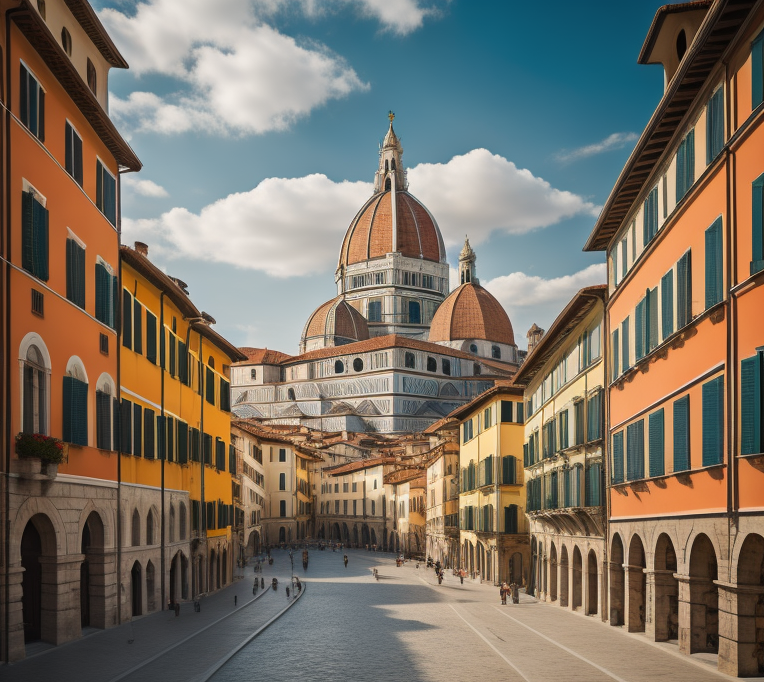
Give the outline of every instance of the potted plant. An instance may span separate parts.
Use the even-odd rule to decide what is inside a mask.
[[[19,458],[19,462],[22,475],[40,473],[43,466],[45,469],[44,475],[55,477],[58,464],[64,461],[65,455],[64,443],[59,439],[39,433],[20,433],[16,435],[15,450]]]

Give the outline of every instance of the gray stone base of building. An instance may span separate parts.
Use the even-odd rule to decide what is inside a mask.
[[[739,676],[756,676],[764,673],[764,523],[761,516],[739,514],[735,522],[725,516],[618,521],[611,520],[609,533],[610,559],[609,569],[610,621],[612,625],[624,625],[629,632],[644,632],[656,641],[675,641],[681,653],[718,653],[718,669],[724,673]]]
[[[380,517],[351,517],[339,515],[319,515],[316,520],[316,531],[317,539],[328,542],[342,543],[350,547],[362,548],[375,546],[380,551],[389,549],[390,539],[395,544],[394,534],[389,532],[386,521]]]
[[[460,535],[460,566],[473,578],[491,582],[497,585],[504,581],[510,583],[515,582],[527,587],[530,576],[530,544],[528,536],[524,534],[515,534],[489,533],[461,530]]]

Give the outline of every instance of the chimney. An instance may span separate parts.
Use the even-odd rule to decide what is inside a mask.
[[[144,257],[148,257],[148,252],[149,248],[147,244],[139,241],[135,241],[134,244],[135,251],[136,251]]]

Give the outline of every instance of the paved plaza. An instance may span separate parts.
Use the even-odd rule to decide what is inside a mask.
[[[432,680],[465,679],[586,682],[599,680],[697,682],[730,679],[716,671],[714,656],[682,656],[675,645],[650,643],[645,636],[628,634],[587,617],[538,602],[522,593],[520,605],[500,606],[497,588],[447,576],[439,587],[433,572],[409,562],[399,569],[390,555],[350,550],[348,568],[343,567],[342,552],[311,551],[308,572],[294,566],[306,585],[303,597],[289,610],[284,590],[291,570],[286,552],[276,551],[274,565],[264,570],[266,586],[275,575],[280,580],[279,590],[258,591],[258,599],[253,601],[251,567],[231,586],[203,600],[201,613],[194,613],[191,603],[184,605],[178,618],[167,611],[137,619],[130,625],[96,632],[70,644],[36,653],[21,663],[0,668],[0,680],[14,682],[48,679],[83,682],[192,681],[234,682],[266,679],[272,682],[295,680]],[[214,672],[216,667],[266,623],[283,611],[282,615]],[[379,580],[371,573],[377,567]]]

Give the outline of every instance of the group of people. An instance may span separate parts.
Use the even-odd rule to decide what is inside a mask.
[[[500,587],[501,605],[507,605],[507,598],[510,597],[513,604],[519,604],[519,585],[513,581],[510,585],[503,581]]]

